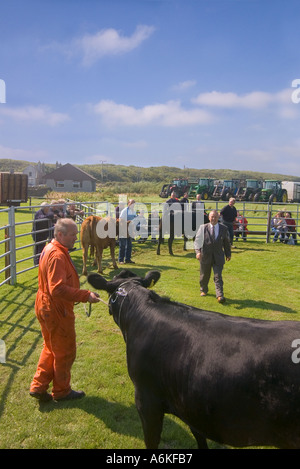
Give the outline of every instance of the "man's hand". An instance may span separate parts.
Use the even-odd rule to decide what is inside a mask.
[[[90,294],[88,300],[89,303],[96,303],[100,301],[100,296],[99,294],[94,292],[90,292]]]
[[[201,252],[199,252],[196,254],[196,257],[200,262],[201,258]]]

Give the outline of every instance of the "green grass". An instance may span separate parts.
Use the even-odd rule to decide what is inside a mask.
[[[0,365],[0,448],[71,448],[135,449],[144,448],[141,425],[134,403],[134,389],[127,372],[124,340],[117,326],[108,312],[107,306],[101,303],[93,305],[91,317],[86,316],[82,304],[76,305],[77,357],[72,370],[72,384],[75,389],[83,389],[87,396],[80,401],[39,405],[37,401],[29,397],[29,386],[35,371],[42,344],[39,326],[34,314],[34,303],[37,286],[37,269],[18,275],[18,281],[15,286],[5,285],[1,286],[0,325],[0,338],[5,339],[7,350],[7,363]],[[155,287],[155,291],[172,299],[201,308],[234,315],[276,320],[300,320],[300,305],[299,282],[300,278],[299,247],[279,244],[267,244],[262,241],[239,241],[230,262],[226,263],[224,270],[224,283],[227,302],[223,305],[217,304],[212,279],[208,296],[200,299],[199,290],[199,265],[192,250],[184,253],[182,240],[176,240],[173,258],[167,254],[167,244],[163,245],[160,257],[156,255],[156,246],[149,241],[145,244],[134,244],[134,258],[136,265],[131,269],[142,276],[152,268],[161,270],[161,278]],[[171,416],[165,416],[160,448],[171,449],[196,448],[196,443],[189,430],[181,421]],[[110,278],[114,275],[108,253],[104,253],[104,276]],[[72,256],[79,272],[82,268],[81,251],[75,251]],[[80,276],[82,288],[87,288],[86,278]],[[107,294],[102,292],[101,297],[107,301]],[[210,447],[219,447],[213,442],[209,442]]]

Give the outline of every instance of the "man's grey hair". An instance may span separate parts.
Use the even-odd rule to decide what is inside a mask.
[[[73,220],[69,218],[59,218],[56,223],[54,227],[54,237],[56,237],[58,232],[60,232],[66,235],[70,229],[70,228],[75,226],[77,229],[77,225],[74,220]]]

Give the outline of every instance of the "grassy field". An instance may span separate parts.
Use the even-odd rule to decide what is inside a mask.
[[[0,364],[0,448],[71,448],[138,449],[144,447],[141,425],[134,403],[134,389],[127,372],[124,341],[106,306],[101,303],[93,306],[91,318],[86,316],[83,305],[76,305],[77,357],[72,371],[72,382],[74,389],[83,389],[86,393],[86,398],[75,403],[45,404],[41,406],[29,396],[29,386],[36,367],[42,344],[40,329],[34,314],[34,303],[37,286],[37,268],[18,275],[16,286],[4,285],[0,287],[1,298],[0,315],[0,338],[4,339],[7,347],[7,364]],[[199,266],[192,249],[184,253],[182,240],[175,241],[174,258],[167,254],[167,244],[163,245],[161,257],[156,255],[156,245],[148,241],[144,244],[134,243],[134,259],[137,263],[132,269],[135,273],[144,275],[148,270],[155,268],[161,270],[161,278],[155,287],[155,291],[172,299],[198,307],[234,315],[276,320],[300,319],[300,303],[299,282],[300,278],[299,247],[279,244],[266,244],[263,238],[237,242],[230,262],[225,264],[224,276],[226,303],[221,306],[216,302],[212,280],[209,295],[201,299],[199,293]],[[160,447],[166,449],[196,448],[196,444],[188,428],[175,417],[166,415]],[[246,217],[257,217],[258,225],[266,215],[265,206],[245,205]],[[17,222],[26,222],[32,219],[32,212],[25,207],[18,211]],[[107,252],[104,258],[105,277],[110,278],[115,275]],[[72,256],[78,271],[82,269],[81,251],[75,251]],[[32,243],[31,235],[16,239],[17,247]],[[17,253],[18,259],[33,255],[32,246]],[[17,226],[17,235],[31,230],[31,223]],[[33,266],[32,258],[18,265],[18,271]],[[162,199],[151,197],[138,198],[144,202],[163,202]],[[82,288],[88,288],[85,276],[80,278]],[[0,214],[0,222],[2,226],[7,223],[4,214]],[[206,209],[214,208],[215,203],[207,202]],[[31,205],[38,205],[41,201],[33,200]],[[210,442],[210,447],[219,448],[214,442]],[[5,249],[2,243],[0,253]]]
[[[72,370],[72,384],[75,389],[83,389],[87,396],[82,400],[73,402],[40,404],[29,396],[29,386],[35,370],[42,344],[39,326],[34,314],[34,303],[37,286],[37,270],[33,269],[19,276],[16,286],[5,285],[1,286],[0,327],[0,338],[4,339],[7,347],[7,364],[0,364],[0,448],[58,448],[140,449],[144,447],[141,425],[134,403],[134,389],[127,373],[124,341],[118,328],[109,314],[107,306],[101,303],[93,305],[91,317],[87,317],[82,304],[76,306],[77,358]],[[279,244],[267,244],[263,241],[237,242],[230,262],[226,263],[224,271],[225,294],[227,301],[223,306],[216,302],[212,280],[209,295],[201,299],[199,293],[199,266],[192,249],[184,253],[182,240],[176,240],[173,258],[167,254],[167,244],[163,245],[161,256],[156,256],[156,245],[149,241],[144,244],[134,244],[134,259],[136,264],[132,269],[135,273],[144,275],[148,270],[155,268],[161,270],[161,278],[155,287],[155,291],[172,299],[201,308],[234,315],[276,320],[300,320],[300,301],[299,284],[300,276],[299,247]],[[171,449],[196,449],[196,443],[189,430],[182,422],[171,416],[166,415],[160,448]],[[107,252],[104,258],[105,277],[110,278],[115,275]],[[81,251],[77,251],[71,254],[79,273],[82,267]],[[86,278],[80,276],[82,287],[87,288]],[[210,448],[220,448],[213,442],[209,442]],[[107,301],[107,296],[103,292],[102,298]]]

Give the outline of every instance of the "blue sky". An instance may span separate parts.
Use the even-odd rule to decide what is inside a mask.
[[[165,165],[182,168],[250,170],[300,176],[300,92],[292,85],[294,80],[300,79],[300,2],[296,0],[32,0],[11,0],[0,4],[0,78],[5,84],[5,102],[0,102],[0,157],[47,163],[97,164],[101,162],[149,167]]]

